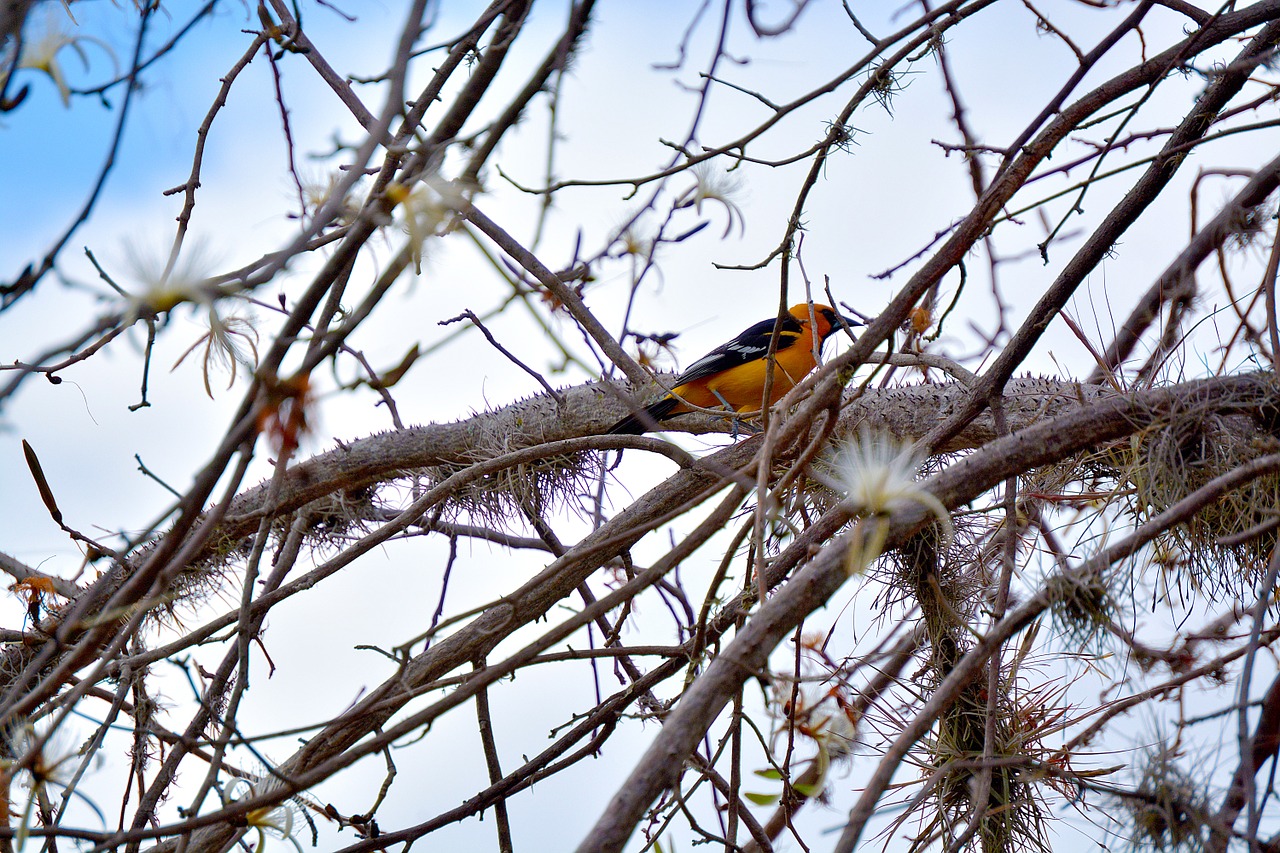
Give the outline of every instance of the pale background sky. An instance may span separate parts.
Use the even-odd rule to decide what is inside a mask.
[[[130,413],[140,376],[141,337],[135,332],[52,384],[35,377],[0,413],[0,548],[41,569],[70,577],[81,559],[41,506],[20,452],[22,438],[33,443],[68,522],[83,529],[136,529],[165,509],[170,496],[137,472],[134,454],[181,491],[219,438],[245,384],[205,397],[195,356],[171,373],[168,368],[201,332],[181,308],[156,346],[148,409]],[[94,214],[62,253],[59,269],[70,287],[46,278],[37,294],[0,317],[0,362],[26,359],[91,323],[105,291],[81,252],[86,245],[128,287],[128,245],[155,259],[166,255],[181,199],[160,194],[187,179],[194,136],[222,76],[247,45],[257,17],[233,1],[199,25],[181,50],[144,75],[120,157]],[[833,157],[806,209],[805,266],[815,283],[829,274],[836,297],[873,316],[909,272],[883,282],[869,277],[911,255],[972,204],[966,172],[929,140],[957,141],[935,63],[927,58],[894,101],[892,115],[872,104],[854,116],[858,134],[850,153]],[[395,544],[274,612],[264,639],[279,670],[257,673],[242,720],[259,731],[333,716],[392,671],[386,660],[354,644],[392,646],[423,630],[437,601],[445,544],[417,541]],[[625,177],[652,172],[671,156],[658,139],[683,139],[696,98],[677,84],[694,84],[710,53],[712,28],[699,28],[682,71],[655,71],[652,63],[671,61],[694,4],[604,2],[560,102],[558,172],[563,177]],[[717,271],[711,263],[754,264],[776,246],[808,162],[781,170],[751,170],[734,196],[747,224],[722,241],[725,211],[709,206],[710,227],[661,255],[661,277],[648,280],[631,325],[638,330],[676,333],[680,366],[776,309],[777,265],[756,273]],[[83,96],[64,110],[48,80],[27,75],[28,101],[0,121],[0,279],[11,281],[74,216],[103,157],[116,114]],[[260,55],[239,81],[210,138],[193,227],[218,271],[237,267],[288,240],[295,208],[268,68]],[[1006,2],[957,29],[948,44],[974,128],[992,145],[1009,141],[1070,73],[1071,54],[1058,41],[1036,37],[1032,16],[1018,3]],[[391,366],[416,342],[426,347],[450,333],[436,324],[468,308],[482,314],[504,295],[464,241],[449,241],[430,256],[419,281],[402,284],[352,342],[377,366]],[[728,52],[752,61],[721,68],[724,76],[781,102],[811,88],[866,52],[837,2],[815,2],[788,36],[759,43],[737,19]],[[516,797],[509,805],[521,850],[560,850],[577,843],[653,731],[632,723],[613,737],[605,755]],[[397,752],[398,779],[379,819],[385,830],[423,821],[484,784],[473,713],[467,705],[439,722],[425,741]],[[395,391],[405,423],[452,420],[541,390],[473,333],[448,345],[451,375],[420,366]],[[1189,228],[1184,209],[1170,218],[1139,223],[1070,309],[1087,331],[1117,322],[1181,245]],[[494,694],[499,745],[509,765],[547,745],[546,731],[594,704],[589,675],[545,668],[526,671]],[[309,35],[340,73],[375,74],[387,63],[402,4],[370,1],[343,8],[361,20],[351,27],[322,7],[303,5]],[[553,270],[566,263],[580,228],[586,254],[634,209],[623,188],[571,189],[559,197],[540,256]],[[354,123],[299,56],[280,63],[300,158],[358,139]],[[451,610],[490,599],[536,571],[539,561],[465,544],[448,593]],[[326,399],[308,453],[391,426],[371,392]],[[964,301],[938,351],[966,357],[996,322],[983,262],[974,258]],[[539,104],[492,161],[523,183],[541,184],[547,116]],[[1001,270],[1014,325],[1078,245],[1068,240],[1053,251],[1048,267],[1034,257]],[[782,157],[818,139],[843,101],[843,91],[801,111],[749,153]],[[1280,134],[1270,132],[1213,144],[1195,155],[1170,196],[1184,198],[1197,166],[1251,165],[1270,157]],[[767,110],[749,97],[723,89],[713,95],[699,141],[715,144],[764,119]],[[529,240],[535,207],[491,170],[477,204],[522,240]],[[122,65],[128,61],[133,16],[108,2],[75,3],[79,24],[110,43]],[[1027,368],[1083,378],[1092,365],[1078,342],[1056,323]],[[378,758],[314,793],[349,814],[366,809],[383,771]],[[1105,16],[1066,0],[1045,0],[1042,8],[1087,48],[1129,8]],[[601,264],[587,301],[616,332],[627,289],[628,263]],[[545,369],[553,357],[518,309],[490,326],[526,362]],[[509,68],[523,70],[544,53],[568,4],[539,6]],[[426,849],[486,849],[494,846],[492,816],[448,828],[426,839]],[[1181,111],[1202,85],[1192,80],[1167,83],[1143,112],[1142,126],[1168,124]],[[857,786],[857,772],[834,783],[834,808],[807,808],[805,826],[839,827]],[[100,82],[111,70],[105,52],[88,44],[89,71],[69,52],[63,56],[72,86]],[[628,466],[611,492],[617,508],[666,473],[655,466]],[[872,629],[871,591],[812,622]],[[479,5],[445,1],[428,43],[454,36]],[[1085,224],[1097,221],[1118,197],[1122,184],[1102,184],[1087,196]],[[1032,215],[1018,232],[1001,234],[1006,255],[1025,250],[1042,238],[1043,230]],[[876,34],[890,32],[892,4],[851,3]],[[153,46],[190,14],[190,4],[177,4],[154,24]],[[1153,14],[1147,37],[1180,29],[1183,21],[1163,10]],[[1209,212],[1239,184],[1216,179],[1202,197]],[[1094,70],[1079,92],[1121,68],[1118,58]],[[229,596],[190,618],[193,625],[231,605]],[[279,761],[292,749],[289,738],[262,750]],[[715,549],[706,549],[691,575],[714,568]],[[6,601],[4,625],[21,623],[21,607]],[[191,697],[175,679],[166,698],[184,704]],[[640,622],[666,629],[662,612],[641,612]],[[1075,849],[1069,821],[1058,825],[1063,849]],[[376,112],[382,92],[365,86],[357,89]],[[1119,53],[1128,65],[1139,49],[1131,37]],[[493,96],[523,84],[511,73]],[[574,371],[552,381],[576,383],[590,377]],[[105,791],[100,801],[110,816],[118,805]],[[303,171],[320,178],[326,164],[306,164]],[[289,280],[305,284],[305,258]],[[586,529],[566,519],[560,534]],[[275,283],[258,294],[274,301]]]

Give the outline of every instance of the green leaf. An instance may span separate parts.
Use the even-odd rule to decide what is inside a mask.
[[[813,797],[821,793],[824,785],[820,782],[816,783],[799,783],[794,785],[793,788],[796,792],[806,797]]]
[[[759,793],[745,792],[744,797],[754,804],[764,806],[774,804],[780,799],[780,795],[774,794],[763,794]]]
[[[780,780],[783,778],[781,772],[774,768],[764,768],[766,769],[755,770],[754,773],[758,776],[767,779],[776,780]]]

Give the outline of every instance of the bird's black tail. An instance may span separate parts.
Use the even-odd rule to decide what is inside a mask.
[[[639,435],[645,433],[653,424],[662,420],[671,415],[674,409],[679,405],[679,401],[673,397],[667,396],[651,404],[644,409],[642,413],[634,413],[622,419],[616,423],[608,430],[608,434],[620,434]]]

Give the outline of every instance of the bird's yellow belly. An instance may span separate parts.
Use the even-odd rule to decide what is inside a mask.
[[[689,387],[677,389],[679,397],[691,404],[705,408],[724,408],[726,401],[736,412],[754,412],[762,409],[762,389],[765,366],[761,363],[751,363],[733,368],[709,380],[701,387]],[[782,398],[804,374],[794,375],[781,363],[775,363],[768,404],[772,405]]]

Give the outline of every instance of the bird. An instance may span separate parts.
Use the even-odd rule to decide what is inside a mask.
[[[801,303],[791,307],[785,316],[760,321],[700,358],[675,378],[671,392],[648,406],[621,419],[608,430],[609,434],[642,434],[662,421],[693,410],[691,406],[703,408],[723,408],[734,413],[755,412],[763,408],[770,342],[776,326],[778,330],[771,389],[767,405],[773,405],[817,366],[816,355],[829,336],[845,325],[851,327],[864,325],[861,321],[842,316],[828,305]]]

